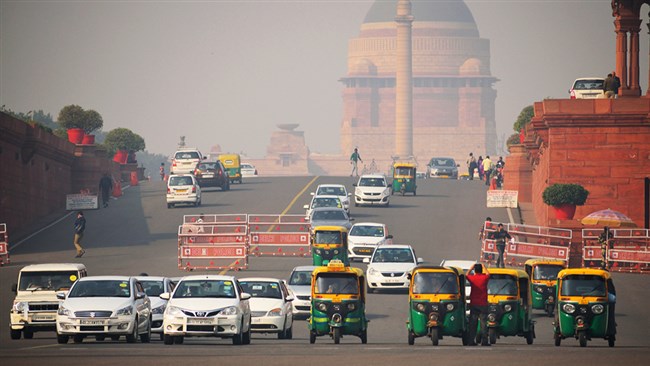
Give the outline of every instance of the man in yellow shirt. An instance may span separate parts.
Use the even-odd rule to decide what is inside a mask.
[[[492,171],[492,162],[488,154],[485,159],[484,159],[482,163],[485,176],[486,183],[485,184],[489,186],[490,182],[490,179]]]

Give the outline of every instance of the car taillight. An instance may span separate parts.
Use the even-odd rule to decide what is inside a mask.
[[[169,187],[168,186],[167,191],[168,194],[172,192],[171,191]]]
[[[194,174],[194,175],[198,175],[202,172],[198,169],[195,169]]]
[[[220,176],[223,174],[221,170],[219,170],[218,173],[219,177]]]
[[[192,189],[192,193],[196,193],[196,186],[193,186]]]
[[[570,91],[570,99],[576,99],[576,95],[574,90],[572,88]]]
[[[176,161],[174,160],[172,160],[172,166],[175,167],[176,165]]]

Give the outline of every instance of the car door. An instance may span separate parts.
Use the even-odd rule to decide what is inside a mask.
[[[139,331],[147,329],[150,316],[151,309],[150,300],[146,295],[142,298],[138,298],[138,294],[145,293],[144,289],[141,283],[133,278],[133,289],[134,307],[138,315],[138,327]]]
[[[250,329],[251,323],[251,318],[249,300],[242,300],[241,297],[244,292],[239,282],[240,281],[235,280],[237,290],[238,294],[237,294],[239,302],[238,303],[238,307],[241,309],[244,325],[243,329]]]

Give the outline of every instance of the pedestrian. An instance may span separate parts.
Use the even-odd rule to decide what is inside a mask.
[[[358,162],[362,162],[363,164],[363,161],[360,156],[357,148],[354,148],[354,152],[351,154],[350,158],[350,162],[352,165],[352,171],[350,176],[352,176],[356,173],[357,178],[359,176],[358,167]]]
[[[495,240],[498,253],[498,259],[497,257],[496,267],[501,268],[505,268],[504,259],[504,252],[506,243],[506,239],[511,240],[512,238],[508,232],[504,228],[502,223],[497,224],[497,231],[491,233],[491,239]]]
[[[486,320],[488,309],[488,288],[489,274],[486,267],[485,269],[481,263],[475,263],[468,271],[466,277],[471,287],[470,300],[469,339],[468,345],[475,346],[477,339],[476,335],[478,327],[480,324],[480,338],[482,346],[490,346],[487,334],[487,325]]]
[[[608,226],[605,226],[603,232],[599,235],[598,240],[599,245],[600,243],[601,249],[601,269],[608,270],[609,265],[608,260],[608,254],[610,247],[610,239],[614,238]]]
[[[483,180],[484,175],[483,164],[483,159],[480,155],[477,161],[479,178],[481,180]]]
[[[81,241],[84,235],[86,224],[86,220],[82,211],[77,211],[77,217],[74,224],[74,240],[73,242],[77,252],[76,259],[81,257],[86,253],[85,249],[81,246]]]
[[[103,177],[101,178],[99,183],[99,187],[101,191],[103,207],[106,208],[108,207],[108,202],[110,198],[111,191],[113,187],[112,179],[109,175],[108,173],[104,173]]]
[[[490,184],[490,179],[493,167],[493,164],[488,154],[485,159],[482,162],[485,179],[486,185],[489,186]]]
[[[159,169],[160,173],[161,180],[164,181],[165,177],[165,169],[164,162],[162,162]]]
[[[618,95],[619,89],[621,86],[621,82],[619,77],[617,76],[615,71],[612,71],[612,77],[614,80],[614,98],[618,98]]]
[[[475,157],[472,155],[474,154],[470,152],[469,157],[467,161],[468,171],[469,176],[469,180],[473,180],[474,175],[474,171],[475,171],[477,167],[477,163]]]
[[[616,82],[611,73],[609,74],[608,74],[605,80],[603,86],[603,90],[605,95],[606,96],[604,97],[609,99],[614,98],[614,93],[616,89],[616,85],[615,84]]]

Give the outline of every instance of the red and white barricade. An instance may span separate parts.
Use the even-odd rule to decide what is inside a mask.
[[[300,215],[249,215],[249,221],[248,225],[249,235],[249,254],[256,256],[307,256],[311,255],[310,246],[310,226],[304,216]]]
[[[178,269],[191,270],[198,269],[211,270],[220,270],[225,269],[240,270],[248,268],[248,234],[245,222],[241,224],[216,224],[212,220],[212,224],[199,223],[185,224],[178,227]]]
[[[8,248],[8,235],[7,231],[6,224],[2,223],[0,226],[0,266],[10,263]]]
[[[248,215],[244,214],[200,214],[196,215],[183,215],[183,224],[208,224],[217,225],[240,224],[246,224]]]
[[[607,254],[607,259],[609,270],[620,272],[650,273],[650,230],[646,229],[609,229],[612,236],[609,243],[609,248]],[[583,241],[583,266],[588,267],[602,267],[602,248],[597,238],[604,232],[602,228],[596,229],[583,229],[582,233]]]

